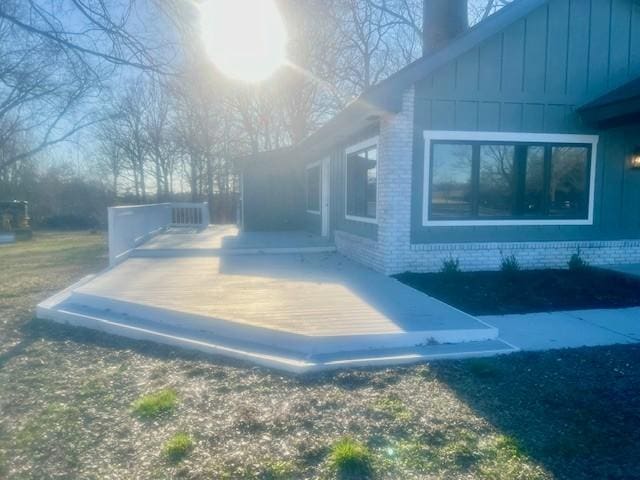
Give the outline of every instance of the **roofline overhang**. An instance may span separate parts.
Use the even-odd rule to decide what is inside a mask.
[[[630,123],[637,123],[640,119],[640,96],[623,100],[595,106],[587,106],[579,108],[578,112],[583,120],[588,124],[605,127],[610,126],[618,126]]]
[[[338,132],[347,137],[363,127],[362,123],[369,116],[398,113],[402,107],[402,96],[405,91],[434,71],[460,56],[549,1],[550,0],[516,0],[485,20],[471,28],[444,47],[428,56],[418,59],[376,85],[369,88],[357,99],[350,104],[314,133],[301,142],[300,146],[306,149],[312,148],[316,143],[327,143],[322,137],[331,137]]]

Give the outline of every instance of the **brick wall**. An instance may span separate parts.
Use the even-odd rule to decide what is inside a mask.
[[[338,251],[345,256],[359,263],[378,271],[384,272],[384,256],[377,241],[364,237],[342,231],[334,231],[334,240]]]
[[[541,242],[493,243],[472,243],[428,244],[411,245],[411,260],[398,271],[433,272],[440,270],[443,261],[452,257],[459,259],[461,270],[499,270],[503,258],[514,255],[522,268],[528,269],[551,268],[566,268],[570,257],[579,250],[581,257],[592,265],[599,265],[633,263],[640,263],[640,240],[621,240],[619,241],[587,241]]]
[[[402,109],[398,114],[383,117],[380,123],[378,173],[378,241],[380,250],[385,253],[382,271],[388,274],[406,270],[405,265],[410,262],[413,255],[410,249],[411,217],[411,194],[414,116],[414,89],[412,88],[403,94]]]

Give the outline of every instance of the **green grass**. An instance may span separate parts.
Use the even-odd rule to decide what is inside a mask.
[[[298,473],[296,464],[291,461],[286,461],[280,460],[278,461],[268,462],[263,466],[259,476],[261,480],[294,480],[298,478]]]
[[[640,344],[519,354],[485,359],[439,362],[408,367],[338,371],[306,377],[294,377],[240,363],[34,319],[33,314],[36,303],[107,264],[104,237],[83,232],[36,232],[33,241],[0,247],[0,477],[4,479],[89,478],[200,478],[277,480],[349,478],[338,466],[356,465],[355,478],[398,479],[436,479],[536,480],[601,478],[616,480],[640,478],[640,395]],[[131,406],[142,393],[158,392],[167,386],[179,394],[179,407],[152,420],[136,421]],[[163,453],[169,437],[178,430],[198,439],[182,462],[173,462]]]
[[[409,422],[412,418],[412,413],[408,407],[397,395],[391,394],[378,399],[375,403],[374,410],[385,413],[386,414],[400,422]]]
[[[154,418],[172,411],[174,410],[178,403],[178,399],[177,392],[173,389],[168,388],[144,395],[135,401],[132,406],[133,413],[143,419],[147,419]]]
[[[178,433],[174,435],[164,444],[162,452],[165,457],[172,462],[176,463],[184,459],[193,448],[194,443],[191,437],[185,433]]]
[[[336,442],[331,448],[329,456],[329,464],[332,469],[340,479],[362,479],[371,478],[373,471],[373,456],[369,449],[363,444],[349,437],[345,437]]]

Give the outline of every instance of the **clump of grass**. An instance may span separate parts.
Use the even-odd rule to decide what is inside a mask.
[[[165,413],[172,411],[177,406],[177,393],[175,390],[168,388],[169,389],[164,389],[145,395],[141,397],[133,403],[133,413],[141,418],[146,419],[153,418]]]
[[[445,465],[458,470],[465,470],[469,468],[478,460],[479,454],[477,446],[478,442],[478,437],[470,432],[463,431],[454,433],[451,438],[438,452],[438,456]]]
[[[399,421],[409,421],[412,417],[411,412],[398,396],[394,395],[388,395],[377,400],[375,405],[375,409],[384,413]]]
[[[186,457],[193,447],[193,441],[189,435],[185,433],[178,433],[173,436],[165,443],[162,451],[164,456],[172,462],[178,462]]]
[[[329,463],[332,468],[340,479],[366,479],[371,478],[373,472],[372,459],[372,454],[366,446],[350,437],[346,437],[341,439],[332,446],[329,456]]]

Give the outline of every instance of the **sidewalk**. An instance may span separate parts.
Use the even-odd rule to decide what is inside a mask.
[[[571,348],[585,346],[597,346],[640,342],[640,307],[606,310],[585,310],[515,315],[491,316],[483,316],[478,318],[499,329],[501,339],[523,350],[544,350],[558,348]]]

